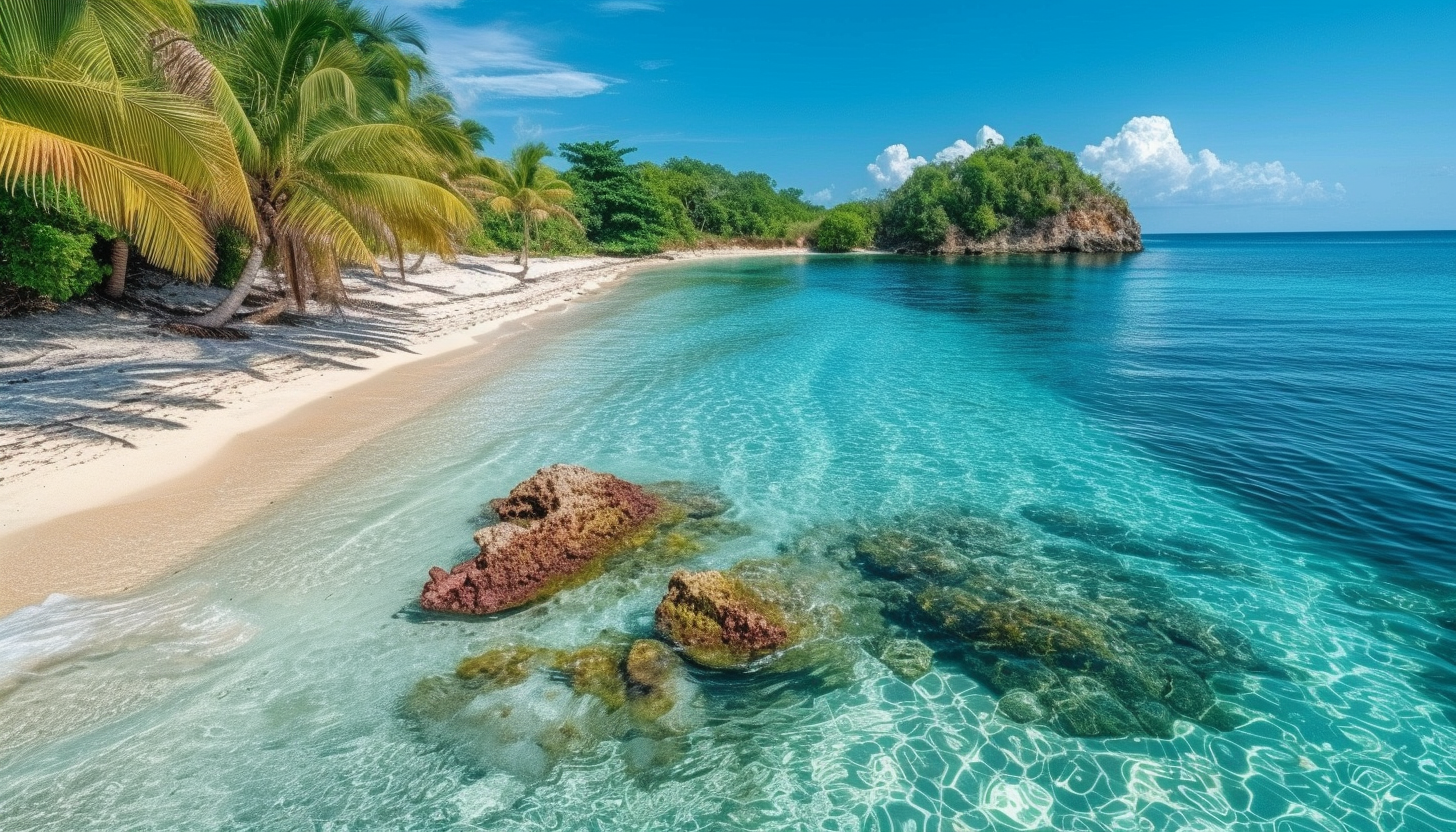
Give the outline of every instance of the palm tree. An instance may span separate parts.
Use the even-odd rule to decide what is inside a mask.
[[[247,115],[248,129],[257,141],[257,152],[241,154],[251,188],[260,236],[235,287],[223,304],[193,322],[212,327],[224,325],[242,304],[264,259],[280,268],[300,310],[310,296],[336,303],[345,297],[339,271],[346,262],[378,269],[377,255],[397,253],[404,246],[451,255],[453,239],[477,222],[470,208],[441,181],[439,160],[415,127],[388,119],[392,96],[381,81],[379,46],[353,30],[360,18],[351,5],[333,0],[269,0],[222,26],[207,26],[214,35],[201,44]],[[409,72],[390,81],[408,84]]]
[[[204,213],[221,218],[252,234],[257,230],[247,186],[230,133],[215,111],[188,97],[157,90],[148,35],[163,28],[191,32],[196,22],[187,0],[0,0],[0,181],[13,192],[18,186],[39,199],[48,181],[76,194],[89,211],[122,233],[111,258],[117,266],[110,288],[119,292],[125,277],[124,265],[132,244],[150,261],[189,279],[209,278],[215,257]]]
[[[522,248],[518,259],[525,274],[529,267],[531,226],[554,216],[565,218],[580,227],[580,221],[563,205],[573,197],[571,186],[541,161],[552,153],[544,143],[529,143],[515,148],[509,162],[483,158],[481,167],[486,186],[490,190],[489,208],[502,213],[522,216]]]

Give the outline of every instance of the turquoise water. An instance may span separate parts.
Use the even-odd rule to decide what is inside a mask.
[[[666,266],[532,323],[490,355],[469,391],[359,450],[287,502],[216,544],[197,565],[135,596],[98,602],[58,598],[0,620],[0,829],[340,829],[1313,830],[1456,829],[1456,405],[1456,234],[1154,237],[1139,256],[931,260],[863,256],[751,259]],[[694,556],[689,565],[722,568],[747,558],[796,557],[826,599],[863,591],[863,579],[823,552],[838,528],[968,512],[1008,531],[1028,553],[1074,545],[1088,570],[1186,607],[1247,637],[1265,668],[1211,680],[1219,699],[1247,721],[1226,732],[1180,720],[1172,737],[1088,738],[998,715],[997,695],[943,648],[931,673],[908,685],[858,643],[849,677],[695,674],[672,754],[645,754],[639,740],[591,733],[596,704],[545,678],[505,691],[510,715],[477,734],[423,724],[403,706],[415,684],[494,644],[577,646],[609,630],[645,636],[670,567],[619,570],[523,612],[480,621],[422,615],[413,603],[429,567],[464,560],[482,506],[544,463],[576,462],[642,482],[679,478],[721,487],[752,532]],[[1080,566],[1026,555],[1047,587],[1088,591]],[[589,726],[570,754],[552,759],[540,738],[561,723]]]

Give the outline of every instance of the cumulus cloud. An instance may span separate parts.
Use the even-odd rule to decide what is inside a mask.
[[[888,147],[877,157],[875,161],[867,166],[867,170],[878,185],[888,188],[897,188],[905,182],[916,168],[928,164],[923,157],[911,157],[905,144],[896,144]]]
[[[481,96],[496,98],[531,97],[578,97],[595,94],[620,81],[614,78],[584,71],[544,58],[534,43],[499,24],[474,27],[449,27],[431,31],[431,58],[449,86],[465,103]]]
[[[975,135],[975,144],[976,148],[981,149],[993,145],[1004,145],[1005,141],[1004,136],[988,125],[983,125]]]
[[[1207,148],[1192,157],[1185,153],[1168,119],[1162,116],[1140,116],[1128,121],[1115,136],[1105,138],[1099,145],[1087,145],[1078,158],[1084,168],[1118,184],[1129,200],[1170,204],[1249,203],[1299,203],[1326,200],[1343,194],[1343,186],[1336,184],[1331,194],[1318,180],[1307,182],[1278,162],[1240,164],[1221,160]]]
[[[808,197],[808,201],[822,205],[827,205],[834,200],[834,186],[832,185],[820,190]]]
[[[957,139],[953,144],[940,151],[932,158],[935,163],[954,162],[967,158],[975,152],[976,148],[963,139]]]

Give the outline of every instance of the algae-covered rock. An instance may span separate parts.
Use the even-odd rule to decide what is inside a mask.
[[[456,668],[456,675],[462,679],[479,679],[488,684],[500,687],[507,687],[523,682],[530,673],[530,664],[538,655],[540,651],[534,648],[513,645],[493,649],[479,655],[462,660]]]
[[[930,672],[933,660],[933,651],[922,642],[912,639],[887,639],[881,645],[876,656],[885,666],[902,679],[912,682]]]
[[[672,678],[680,671],[681,661],[664,643],[653,639],[639,639],[633,643],[627,655],[625,667],[626,680],[633,689],[645,693],[652,693],[664,689]]]
[[[483,615],[522,606],[600,575],[608,559],[627,552],[639,552],[647,560],[677,561],[703,550],[705,539],[727,537],[742,526],[731,527],[717,517],[729,506],[720,493],[682,483],[663,483],[653,491],[613,476],[570,465],[545,467],[515,487],[507,497],[491,501],[490,508],[500,521],[475,533],[479,554],[448,571],[434,567],[421,595],[421,605],[428,610]]]
[[[461,662],[455,674],[431,676],[420,681],[402,702],[402,710],[428,738],[476,763],[529,779],[544,777],[561,759],[589,752],[606,741],[633,744],[623,752],[632,758],[634,771],[672,760],[680,747],[673,742],[703,723],[698,689],[671,648],[654,640],[629,641],[611,636],[583,647],[566,650],[514,645],[491,650]]]
[[[844,529],[831,549],[870,581],[888,619],[923,636],[1003,697],[1002,713],[1015,720],[1043,722],[1077,736],[1172,735],[1175,718],[1191,719],[1212,730],[1228,730],[1244,721],[1238,711],[1220,703],[1208,680],[1265,669],[1249,640],[1228,623],[1207,616],[1178,601],[1171,586],[1154,575],[1130,570],[1114,554],[1066,543],[1066,539],[1095,541],[1109,551],[1130,548],[1131,528],[1115,520],[1031,508],[1022,515],[1061,540],[1039,539],[1012,521],[953,511],[903,516],[877,527]]]
[[[689,572],[679,570],[670,578],[668,591],[654,613],[657,633],[680,649],[687,658],[702,666],[717,669],[744,667],[789,645],[793,639],[788,618],[784,611],[762,597],[760,593],[732,574],[718,571]]]
[[[614,645],[590,645],[576,650],[561,653],[554,663],[554,668],[566,674],[574,691],[580,694],[597,696],[611,711],[626,705],[627,700],[627,682],[623,674],[625,651]]]
[[[1048,711],[1035,694],[1026,690],[1012,690],[1004,695],[998,702],[997,709],[1005,717],[1015,722],[1022,723],[1029,723],[1044,720],[1049,716]]]

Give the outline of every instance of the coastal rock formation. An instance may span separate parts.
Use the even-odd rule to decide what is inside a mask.
[[[966,254],[1074,252],[1093,253],[1142,251],[1141,227],[1124,202],[1103,196],[1089,198],[1082,206],[1046,217],[1031,225],[1018,222],[984,238],[976,238],[954,225],[950,227],[942,244],[931,254]]]
[[[658,634],[679,647],[685,656],[697,664],[711,668],[739,668],[784,648],[793,641],[790,622],[785,612],[733,574],[717,571],[692,572],[678,571],[672,575],[666,595],[656,609],[655,622]]]
[[[474,535],[480,554],[448,571],[435,567],[423,589],[420,602],[425,609],[453,613],[488,614],[520,606],[590,577],[604,559],[618,552],[645,543],[657,526],[673,519],[672,503],[630,482],[578,466],[556,465],[544,468],[514,488],[508,496],[489,504],[503,522],[483,528]]]
[[[888,617],[897,626],[930,642],[946,658],[955,660],[1002,697],[998,711],[1009,720],[1047,723],[1075,736],[1171,735],[1178,716],[1217,730],[1230,730],[1243,722],[1237,712],[1220,702],[1209,680],[1231,680],[1244,673],[1269,670],[1243,635],[1227,624],[1210,619],[1176,600],[1170,585],[1151,574],[1129,571],[1113,556],[1089,547],[1042,539],[1002,519],[952,512],[904,517],[883,525],[845,534],[837,550],[875,585]],[[900,658],[888,650],[887,666]]]

